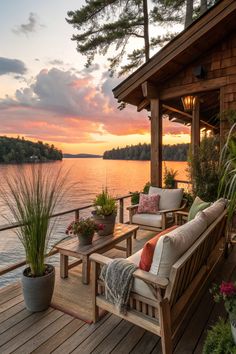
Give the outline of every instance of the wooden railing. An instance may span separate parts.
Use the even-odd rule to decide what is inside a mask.
[[[188,189],[191,188],[192,184],[190,181],[182,180],[176,180],[176,178],[174,182],[175,182],[174,188],[178,188],[186,185],[187,190]]]
[[[76,208],[53,214],[51,217],[52,218],[74,213],[75,220],[78,220],[80,216],[80,212],[87,209],[91,208],[95,205],[91,204],[87,204],[78,208]],[[116,201],[118,201],[118,210],[119,222],[122,223],[124,222],[124,200],[131,197],[132,195],[133,194],[128,194],[116,198]],[[26,264],[26,260],[22,260],[18,262],[6,267],[2,269],[0,269],[0,276],[10,272],[25,265]],[[17,223],[12,224],[4,225],[0,226],[0,232],[9,230],[17,228],[21,226],[21,224]],[[53,250],[47,254],[46,257],[49,257],[58,253],[58,250]],[[1,237],[1,232],[0,235]]]

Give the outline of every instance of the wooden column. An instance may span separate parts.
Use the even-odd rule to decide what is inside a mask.
[[[192,154],[195,155],[200,144],[200,105],[199,100],[196,96],[196,99],[193,110],[192,116],[191,135]]]
[[[162,123],[161,104],[159,98],[153,98],[150,100],[151,106],[151,185],[159,187],[163,186],[162,185]]]

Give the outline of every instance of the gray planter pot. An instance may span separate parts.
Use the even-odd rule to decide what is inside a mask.
[[[94,220],[97,225],[103,225],[103,230],[99,230],[98,233],[101,236],[106,236],[112,234],[114,231],[115,224],[116,218],[116,214],[112,214],[108,216],[101,215],[97,215],[95,210],[92,213]]]
[[[43,276],[39,277],[30,277],[26,275],[28,268],[23,271],[22,280],[22,286],[25,304],[27,309],[32,312],[38,312],[46,310],[50,305],[53,293],[55,280],[55,268],[51,265],[47,265],[49,268],[49,273]]]
[[[84,246],[92,244],[92,240],[93,240],[94,233],[90,235],[89,236],[81,234],[78,234],[78,236],[79,242],[81,246]]]

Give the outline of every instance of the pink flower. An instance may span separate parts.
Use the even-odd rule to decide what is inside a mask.
[[[220,287],[220,292],[224,295],[229,297],[232,296],[236,295],[236,288],[233,282],[222,282],[221,286]]]
[[[105,225],[103,224],[99,224],[98,226],[98,230],[103,231],[105,227]]]

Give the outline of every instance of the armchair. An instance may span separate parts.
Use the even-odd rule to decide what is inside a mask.
[[[160,196],[159,210],[157,214],[138,214],[138,204],[127,207],[127,209],[129,212],[129,220],[130,224],[134,224],[139,225],[143,229],[147,229],[153,231],[160,231],[164,230],[172,224],[174,223],[174,212],[185,209],[187,204],[187,200],[183,199],[183,189],[164,189],[150,186],[148,195],[159,194]]]

